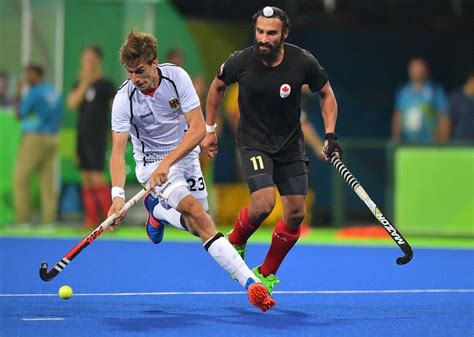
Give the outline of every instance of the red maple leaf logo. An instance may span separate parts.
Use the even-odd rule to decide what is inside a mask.
[[[282,89],[283,92],[285,92],[289,91],[289,87],[288,86],[284,86]]]

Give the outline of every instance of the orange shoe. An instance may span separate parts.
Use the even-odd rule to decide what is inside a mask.
[[[265,286],[260,283],[253,282],[247,287],[248,297],[251,304],[257,307],[262,311],[265,312],[273,307],[277,303],[273,298],[269,296],[268,292]]]

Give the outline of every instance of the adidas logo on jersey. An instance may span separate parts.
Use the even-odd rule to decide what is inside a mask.
[[[149,112],[149,113],[142,115],[138,116],[141,118],[145,118],[152,115],[152,112]]]

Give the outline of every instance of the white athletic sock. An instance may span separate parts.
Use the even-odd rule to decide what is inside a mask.
[[[182,226],[181,221],[181,215],[178,211],[173,208],[165,209],[161,203],[157,204],[153,210],[153,216],[159,220],[164,220],[166,221],[173,226],[182,230],[187,230]]]
[[[205,242],[204,246],[209,253],[220,266],[231,275],[233,275],[243,287],[245,287],[248,279],[252,278],[255,282],[259,282],[258,278],[253,273],[240,256],[228,241],[228,240],[223,237],[221,233],[219,233]]]

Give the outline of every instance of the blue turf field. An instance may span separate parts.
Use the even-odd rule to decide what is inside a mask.
[[[208,255],[199,243],[164,243],[157,246],[144,242],[98,240],[88,247],[61,273],[51,282],[45,284],[38,276],[39,265],[44,260],[53,265],[75,244],[77,240],[13,239],[2,238],[0,242],[0,336],[283,336],[474,336],[474,250],[416,249],[413,261],[405,266],[397,266],[394,259],[402,253],[396,248],[367,248],[297,245],[287,258],[279,272],[282,281],[275,294],[278,306],[266,313],[262,313],[249,305],[242,288],[228,277]],[[248,262],[251,267],[262,261],[267,245],[249,245]],[[70,284],[76,295],[66,302],[54,295],[62,284]],[[384,290],[398,290],[390,294]]]

